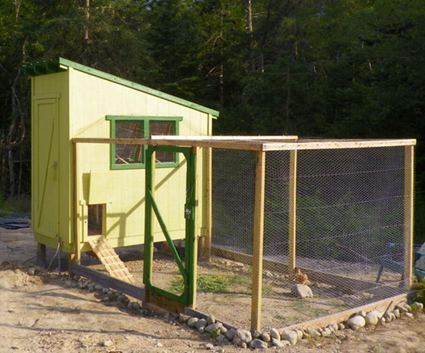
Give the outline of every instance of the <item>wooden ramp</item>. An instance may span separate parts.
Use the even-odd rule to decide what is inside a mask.
[[[113,277],[129,283],[136,283],[132,275],[117,254],[114,249],[110,246],[105,237],[102,236],[92,240],[88,241],[93,251],[105,267],[109,274]]]

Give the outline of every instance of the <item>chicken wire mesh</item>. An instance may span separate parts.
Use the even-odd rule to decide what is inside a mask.
[[[288,260],[290,157],[290,151],[270,151],[266,153],[264,222],[262,323],[264,327],[281,327],[338,312],[405,292],[403,278],[404,230],[405,180],[404,147],[312,150],[301,150],[297,152],[296,230],[296,265],[300,268],[301,276],[294,276],[288,273]],[[250,260],[252,254],[255,186],[255,152],[241,151],[213,150],[213,245],[216,255],[227,258],[215,257],[211,264],[222,271],[238,276],[238,286],[228,286],[222,299],[213,298],[223,306],[215,308],[224,321],[243,327],[249,327],[252,282]],[[294,296],[293,289],[296,282],[304,282],[310,286],[314,298],[300,299]],[[228,314],[222,308],[232,308]],[[207,309],[214,309],[211,303]]]
[[[322,150],[302,150],[297,152],[296,247],[296,264],[302,275],[292,276],[286,272],[288,262],[289,186],[289,151],[276,151],[267,153],[264,246],[264,266],[266,270],[263,275],[263,320],[265,325],[293,324],[386,298],[404,292],[403,270],[404,196],[404,147],[386,148],[338,149]],[[292,292],[295,282],[308,284],[313,292],[313,299],[297,299]],[[268,307],[273,306],[273,311],[269,312]]]
[[[255,185],[255,152],[218,149],[214,149],[212,155],[212,234],[213,246],[218,252],[209,263],[200,263],[198,269],[197,308],[202,311],[213,314],[225,322],[240,327],[249,327],[251,311],[251,266],[236,259],[230,259],[226,251],[242,256],[252,255],[253,222]],[[226,258],[219,256],[223,254]]]

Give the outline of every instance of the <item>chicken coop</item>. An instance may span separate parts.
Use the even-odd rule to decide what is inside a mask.
[[[82,252],[94,250],[90,244],[100,237],[106,237],[111,248],[130,246],[144,243],[145,145],[106,145],[86,144],[73,147],[72,138],[88,138],[145,139],[153,135],[211,135],[212,122],[218,116],[218,112],[196,104],[59,57],[53,61],[33,64],[25,69],[31,77],[32,107],[32,226],[37,242],[43,246],[60,247],[63,252],[72,253],[77,249]],[[164,152],[157,155],[158,180],[163,180],[163,185],[157,196],[158,205],[169,219],[173,239],[182,239],[185,235],[185,219],[175,215],[183,214],[183,205],[176,205],[173,200],[185,198],[185,175],[182,158],[174,153]],[[200,155],[196,172],[202,180],[203,162]],[[202,213],[197,219],[197,231],[203,227]],[[201,193],[198,202],[201,209],[204,197]],[[73,180],[73,173],[78,173],[78,178]],[[78,152],[78,159],[73,158]]]
[[[153,304],[200,317],[210,313],[230,326],[250,329],[319,326],[344,320],[360,310],[386,309],[405,299],[414,278],[413,257],[414,139],[345,140],[302,139],[295,136],[211,136],[211,125],[218,112],[60,58],[56,63],[32,65],[33,119],[33,184],[32,219],[35,238],[41,244],[62,249],[72,255],[71,271],[141,300],[146,304]],[[307,285],[311,293],[305,298],[294,291],[298,284]],[[87,258],[86,252],[95,252],[99,261]]]

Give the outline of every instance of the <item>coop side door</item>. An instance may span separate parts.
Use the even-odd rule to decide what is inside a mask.
[[[34,150],[33,158],[34,178],[33,201],[34,208],[32,218],[33,227],[34,231],[48,238],[56,238],[59,233],[59,127],[58,98],[45,98],[35,100],[35,107],[33,145]]]

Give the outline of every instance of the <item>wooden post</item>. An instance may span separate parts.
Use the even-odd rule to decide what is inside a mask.
[[[78,143],[73,141],[72,146],[72,164],[71,168],[72,180],[72,209],[73,229],[74,237],[73,235],[74,247],[74,252],[70,256],[71,262],[80,263],[81,257],[81,235],[79,225],[79,206],[78,199],[79,195],[78,182]]]
[[[291,150],[290,153],[289,180],[289,233],[288,266],[288,270],[291,274],[296,266],[296,216],[297,218],[296,209],[297,185],[297,150]]]
[[[37,265],[38,265],[44,268],[47,268],[47,263],[46,250],[46,246],[45,244],[37,243]]]
[[[404,279],[406,288],[410,288],[412,284],[413,272],[413,241],[414,219],[414,146],[405,146],[405,169],[404,208]]]
[[[251,330],[253,331],[261,329],[261,315],[262,293],[263,246],[264,228],[264,205],[265,183],[265,162],[266,156],[264,151],[258,151],[256,159],[255,194],[254,221],[253,238],[252,288],[251,309]]]
[[[192,294],[192,301],[191,308],[196,308],[197,302],[197,287],[198,265],[198,238],[197,234],[198,228],[197,230],[198,221],[197,223],[198,216],[198,212],[195,212],[195,218],[194,222],[195,226],[195,232],[193,235],[193,262],[192,266],[193,270],[193,280],[192,285],[193,283],[192,291],[191,296]],[[197,184],[199,180],[197,170],[198,172],[197,166],[197,162],[196,164],[199,148],[194,147],[192,148],[193,156],[192,163],[194,164],[195,180],[195,184]],[[197,190],[199,190],[198,185],[196,185],[195,195],[199,195]],[[191,185],[186,185],[187,189],[191,187]],[[194,201],[198,200],[198,196],[196,196]],[[187,173],[192,173],[188,168]],[[191,271],[191,269],[189,268],[186,270]],[[190,180],[190,177],[187,179]]]
[[[206,182],[206,186],[205,190],[206,194],[205,200],[206,216],[206,222],[205,243],[204,241],[205,247],[204,252],[206,261],[210,261],[211,256],[212,240],[212,148],[205,148],[206,168],[205,172]]]

